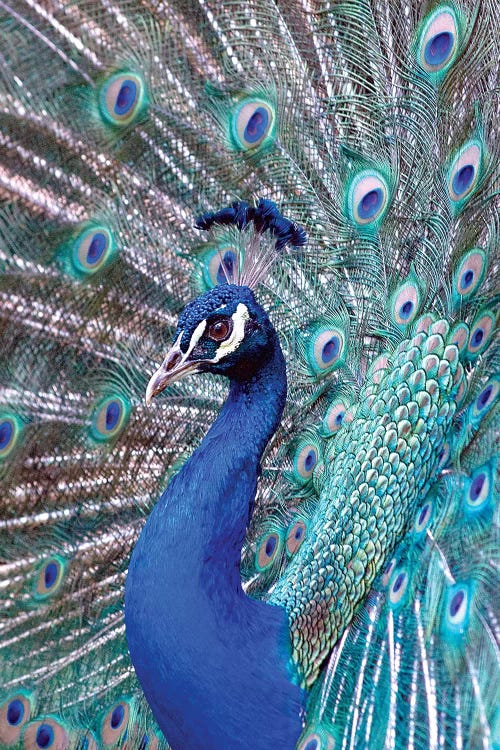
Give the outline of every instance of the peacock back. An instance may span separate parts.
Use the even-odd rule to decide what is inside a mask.
[[[177,316],[189,300],[219,284],[236,281],[254,251],[255,235],[241,222],[241,213],[260,199],[276,203],[290,224],[276,228],[283,234],[304,226],[309,240],[275,254],[275,238],[261,237],[258,296],[279,334],[287,363],[288,399],[281,425],[267,448],[240,566],[247,596],[283,605],[289,616],[293,656],[309,695],[300,750],[351,748],[485,748],[499,745],[498,470],[499,415],[498,282],[499,257],[498,8],[490,0],[434,3],[368,0],[297,2],[78,1],[0,3],[0,508],[0,746],[44,750],[167,747],[138,686],[128,655],[123,618],[123,590],[130,554],[149,512],[162,491],[197,446],[222,404],[226,386],[211,375],[175,383],[153,409],[145,410],[145,389],[175,330]],[[340,523],[350,543],[339,547],[332,532]],[[343,594],[351,586],[361,606]]]

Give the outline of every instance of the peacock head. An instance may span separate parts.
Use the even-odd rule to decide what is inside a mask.
[[[196,219],[196,228],[205,231],[216,232],[219,227],[239,234],[245,249],[243,255],[245,262],[236,284],[221,284],[189,303],[179,318],[173,346],[160,367],[151,378],[146,393],[147,403],[170,384],[190,373],[211,372],[224,375],[235,381],[250,380],[279,348],[278,338],[265,311],[256,301],[251,289],[256,287],[272,264],[287,246],[300,247],[306,243],[307,237],[304,229],[283,216],[272,201],[260,198],[254,207],[243,201],[237,201],[219,211],[206,213]]]
[[[245,380],[251,378],[273,353],[277,338],[267,314],[257,302],[249,287],[223,283],[189,303],[179,317],[173,345],[159,368],[150,379],[146,393],[146,403],[150,403],[151,399],[172,383],[191,373],[208,372],[224,375],[234,380]]]

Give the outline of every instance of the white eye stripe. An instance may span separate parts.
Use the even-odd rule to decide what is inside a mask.
[[[180,343],[183,335],[183,331],[181,331],[178,336],[172,347],[172,350],[177,350],[181,352],[182,354],[180,347]]]
[[[188,357],[201,338],[205,330],[207,324],[207,320],[202,320],[198,325],[194,331],[191,337],[188,350],[184,356],[184,359]],[[182,332],[179,338],[176,343],[177,344],[182,335]]]
[[[210,362],[218,362],[224,357],[233,352],[238,348],[244,337],[245,327],[245,322],[250,318],[247,307],[243,303],[239,303],[235,312],[232,316],[233,324],[233,329],[231,335],[227,340],[222,342],[218,348],[215,356]]]
[[[205,361],[215,363],[219,361],[224,357],[233,352],[237,349],[244,337],[245,327],[245,322],[250,318],[247,307],[243,304],[239,303],[235,312],[232,316],[233,324],[233,329],[229,338],[221,343],[217,349],[215,357],[210,360]],[[181,332],[173,346],[171,351],[178,350],[182,355],[182,364],[186,361],[204,333],[208,322],[204,320],[198,324],[191,337],[189,344],[188,350],[183,354],[180,348],[180,342],[184,332]]]
[[[185,331],[181,331],[170,351],[170,356],[177,351],[181,356],[180,365],[184,364],[190,355],[192,351],[200,339],[206,327],[206,320],[203,320],[198,324],[191,337],[188,349],[184,354],[179,346]]]

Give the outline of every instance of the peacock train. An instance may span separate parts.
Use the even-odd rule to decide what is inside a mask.
[[[500,748],[499,478],[500,356],[498,330],[500,221],[498,4],[493,0],[248,0],[41,0],[0,0],[0,749],[5,750],[436,750]]]

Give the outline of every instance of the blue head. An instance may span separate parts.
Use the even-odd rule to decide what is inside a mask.
[[[277,336],[266,313],[256,301],[252,291],[246,286],[224,284],[216,287],[189,303],[180,315],[173,345],[160,367],[152,377],[148,385],[146,397],[147,402],[170,384],[190,373],[209,372],[224,375],[235,381],[250,380],[272,357],[278,344]]]

